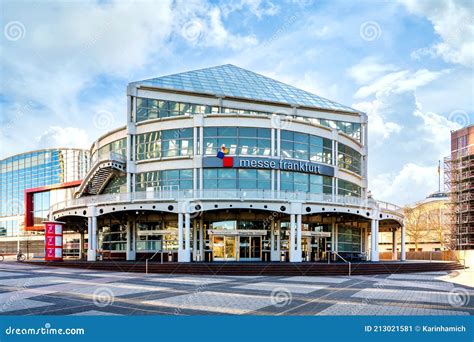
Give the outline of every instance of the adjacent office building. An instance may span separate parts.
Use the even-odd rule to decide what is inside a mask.
[[[32,255],[40,255],[44,253],[43,221],[48,217],[50,205],[72,198],[76,188],[80,185],[88,169],[89,161],[89,152],[85,150],[66,148],[57,148],[34,151],[11,156],[0,161],[0,254],[14,254],[19,250]],[[67,234],[66,240],[70,247],[65,249],[65,254],[79,256],[78,246],[70,244],[75,238]]]
[[[405,257],[403,216],[397,206],[375,200],[368,195],[367,164],[368,160],[367,117],[364,113],[272,79],[232,65],[223,65],[130,83],[128,87],[126,125],[99,138],[91,148],[91,165],[75,193],[75,198],[54,204],[50,209],[50,219],[64,222],[67,230],[77,230],[82,246],[85,239],[89,240],[88,261],[100,258],[137,260],[153,256],[155,260],[189,262],[210,261],[322,261],[340,256],[353,260],[379,260],[379,232],[390,231],[401,240],[401,260]]]

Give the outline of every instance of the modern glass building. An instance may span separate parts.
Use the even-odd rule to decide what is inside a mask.
[[[89,163],[89,152],[85,150],[66,148],[58,148],[35,151],[16,155],[0,160],[0,253],[14,253],[19,249],[40,254],[44,252],[42,231],[43,227],[41,222],[47,219],[50,206],[56,203],[61,202],[73,197],[75,187],[79,186],[88,169]]]
[[[378,260],[378,231],[400,231],[403,245],[403,217],[398,207],[372,199],[367,193],[367,116],[361,112],[272,79],[232,65],[223,65],[128,84],[126,126],[104,135],[95,142],[91,149],[92,165],[76,193],[76,198],[51,206],[51,219],[67,222],[65,228],[87,229],[89,242],[88,260],[96,260],[98,252],[104,258],[135,260],[153,256],[164,261],[198,262],[203,261],[323,261],[338,255],[351,260]]]

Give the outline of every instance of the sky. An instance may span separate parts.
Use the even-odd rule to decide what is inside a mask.
[[[474,2],[449,0],[349,1],[273,0],[181,1],[41,1],[2,0],[0,20],[3,31],[0,35],[0,159],[26,151],[51,147],[75,147],[90,148],[92,142],[107,131],[126,124],[126,85],[130,82],[185,71],[230,63],[273,78],[367,113],[369,120],[369,188],[375,198],[402,205],[422,199],[438,189],[438,161],[449,154],[450,131],[473,123],[474,74]]]

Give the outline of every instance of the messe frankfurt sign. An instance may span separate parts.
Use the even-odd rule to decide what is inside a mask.
[[[210,168],[220,167],[231,168],[240,168],[263,169],[268,169],[309,173],[330,176],[334,176],[334,167],[324,164],[316,163],[308,161],[301,161],[289,159],[285,159],[262,157],[235,157],[225,156],[223,159],[215,157],[203,157],[203,168]]]

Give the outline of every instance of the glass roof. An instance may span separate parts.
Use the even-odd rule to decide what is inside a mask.
[[[337,110],[349,112],[358,113],[358,111],[308,92],[264,76],[245,69],[240,68],[230,64],[223,65],[165,76],[131,83],[131,84],[183,91],[246,99],[280,103],[319,108],[329,110]]]

